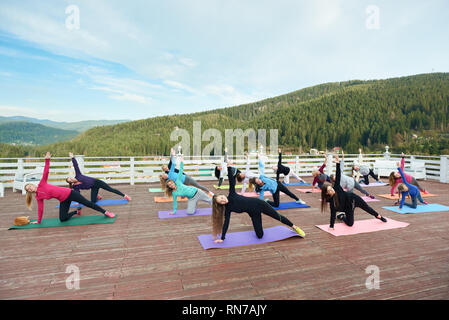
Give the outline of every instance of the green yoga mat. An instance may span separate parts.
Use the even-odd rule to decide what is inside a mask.
[[[217,189],[229,189],[229,185],[221,185],[219,188],[218,185],[214,185],[214,188]],[[243,186],[242,184],[239,184],[235,185],[236,190],[238,188],[242,188]]]
[[[165,192],[160,188],[149,188],[148,192],[149,191],[151,193]]]
[[[62,227],[69,226],[86,225],[99,224],[114,223],[117,217],[117,215],[113,218],[109,218],[103,215],[96,215],[92,216],[87,216],[73,217],[67,221],[62,222],[57,218],[42,219],[41,224],[31,224],[20,226],[16,226],[14,225],[8,229],[26,229],[41,228]],[[35,219],[30,221],[36,221]]]

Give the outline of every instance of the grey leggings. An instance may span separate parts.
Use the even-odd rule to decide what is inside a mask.
[[[366,190],[362,188],[360,184],[357,181],[353,181],[355,182],[354,184],[354,188],[361,192],[363,194],[367,196],[369,196],[369,194]]]
[[[197,193],[191,198],[188,201],[186,213],[190,215],[194,214],[196,210],[197,204],[198,201],[202,201],[212,204],[212,198],[207,195],[206,193],[201,190],[197,190]]]
[[[185,178],[184,184],[187,185],[193,186],[205,191],[205,192],[209,192],[209,190],[205,187],[201,185],[195,180],[189,176],[186,175]]]

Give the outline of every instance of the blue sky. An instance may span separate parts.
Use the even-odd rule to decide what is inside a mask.
[[[208,0],[168,1],[106,0],[84,1],[18,1],[2,0],[0,4],[0,116],[20,115],[62,121],[74,121],[96,119],[141,119],[160,115],[200,111],[252,102],[325,82],[358,79],[379,79],[423,73],[449,71],[449,1],[414,1],[341,0],[287,1],[220,1]],[[66,26],[66,9],[70,4],[79,7],[79,29],[71,30]],[[373,21],[379,21],[373,29]],[[373,5],[378,14],[372,11]]]

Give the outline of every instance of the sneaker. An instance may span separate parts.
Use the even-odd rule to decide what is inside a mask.
[[[131,197],[130,197],[127,195],[125,195],[124,198],[129,201],[131,201]]]
[[[344,213],[341,213],[337,215],[337,219],[339,220],[343,220],[343,219],[345,215]]]
[[[427,194],[430,193],[426,190],[423,190],[422,192],[423,194]]]
[[[387,219],[382,216],[379,218],[377,219],[379,219],[383,222],[387,222]]]
[[[424,201],[423,204],[428,205],[428,202]]]
[[[110,218],[114,218],[115,216],[115,214],[111,212],[107,211],[106,211],[104,215]]]
[[[101,200],[102,198],[102,196],[98,195],[97,196],[97,200]]]
[[[306,203],[302,200],[300,199],[296,201],[296,203],[300,204],[304,204]]]
[[[393,205],[396,206],[400,204],[400,202],[398,199],[396,202],[395,201]]]
[[[296,228],[294,229],[296,233],[297,233],[302,237],[304,238],[306,234],[305,233],[303,230],[296,226]]]
[[[375,199],[375,196],[374,195],[370,195],[368,196],[372,199]]]
[[[82,212],[82,209],[81,208],[77,209],[76,217],[77,216],[81,216]]]

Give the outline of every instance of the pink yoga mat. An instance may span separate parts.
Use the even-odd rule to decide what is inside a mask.
[[[304,193],[308,193],[312,192],[312,189],[296,189],[296,190],[301,192]],[[321,189],[319,188],[317,188],[313,190],[313,193],[320,193],[321,191]]]
[[[316,225],[318,228],[335,236],[353,235],[354,234],[365,233],[379,231],[407,227],[410,223],[401,222],[388,218],[386,224],[378,219],[374,218],[370,219],[355,221],[353,226],[350,227],[343,223],[337,223],[333,226],[335,230],[329,230],[329,225]]]
[[[362,199],[366,202],[372,202],[381,201],[378,199],[373,199],[367,196],[363,196]],[[320,199],[319,199],[320,201],[322,200]]]

